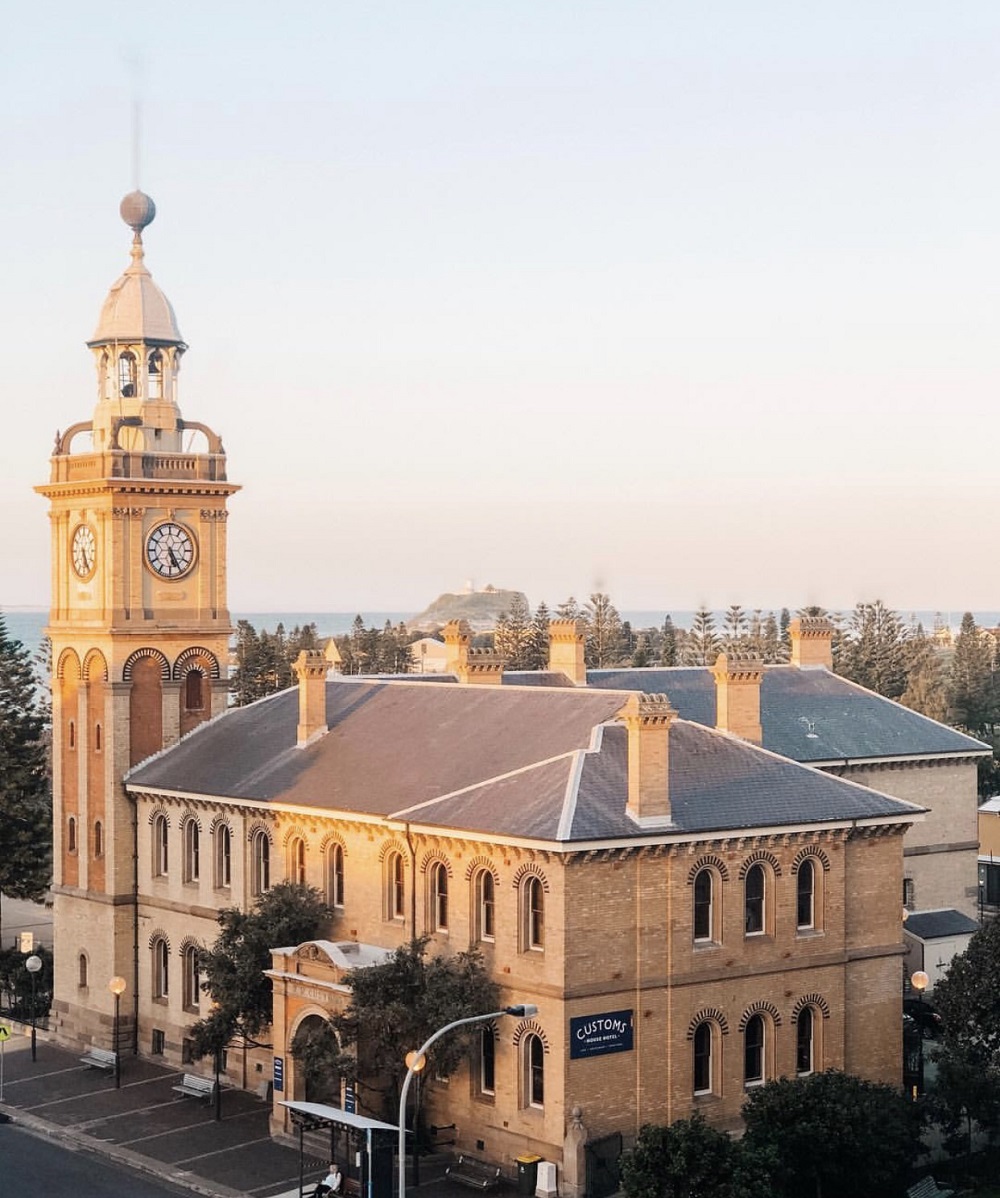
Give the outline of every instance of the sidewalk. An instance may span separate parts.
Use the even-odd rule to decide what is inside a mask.
[[[32,1063],[28,1038],[15,1032],[3,1047],[3,1095],[0,1112],[37,1135],[84,1147],[210,1198],[299,1198],[299,1150],[271,1139],[268,1126],[269,1106],[250,1093],[234,1089],[222,1091],[222,1122],[215,1122],[213,1103],[182,1097],[171,1090],[181,1079],[181,1073],[134,1057],[122,1056],[121,1088],[116,1090],[113,1076],[81,1064],[77,1054],[38,1038],[37,1061]],[[429,1198],[467,1198],[467,1192],[443,1177],[444,1159],[421,1160],[421,1184],[416,1192]],[[304,1158],[305,1194],[310,1194],[329,1162],[313,1157]]]

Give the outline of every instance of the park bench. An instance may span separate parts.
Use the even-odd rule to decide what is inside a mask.
[[[907,1189],[907,1198],[948,1198],[956,1192],[952,1189],[939,1187],[932,1175],[928,1175]]]
[[[446,1169],[446,1174],[454,1180],[473,1188],[485,1191],[499,1185],[501,1178],[501,1167],[473,1157],[462,1154]]]
[[[185,1096],[203,1099],[210,1099],[215,1095],[216,1082],[212,1079],[190,1074],[184,1074],[181,1084],[172,1087],[173,1091],[177,1092]]]
[[[95,1046],[91,1046],[80,1060],[85,1065],[111,1072],[115,1071],[117,1063],[117,1053]]]

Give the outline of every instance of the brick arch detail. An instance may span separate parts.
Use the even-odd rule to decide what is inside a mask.
[[[490,859],[483,855],[476,855],[469,863],[465,871],[465,880],[470,880],[481,870],[485,870],[493,875],[494,881],[498,886],[500,881],[498,871],[496,867]]]
[[[751,867],[756,864],[764,864],[770,867],[775,877],[780,877],[782,873],[781,865],[778,859],[773,853],[762,849],[751,853],[743,863],[738,876],[740,880],[744,880]]]
[[[214,816],[209,825],[208,830],[210,834],[214,835],[219,828],[224,825],[228,827],[232,835],[232,827],[226,814],[219,813]]]
[[[344,838],[338,833],[334,832],[330,832],[325,835],[320,843],[320,850],[323,854],[327,854],[333,846],[339,846],[346,858],[348,851]]]
[[[745,1030],[750,1019],[756,1015],[767,1015],[776,1027],[782,1026],[782,1018],[778,1009],[772,1002],[761,1000],[754,1003],[745,1010],[738,1025],[738,1029],[741,1033]]]
[[[148,817],[148,824],[152,827],[158,816],[162,816],[166,821],[168,829],[171,825],[170,817],[166,809],[158,805],[152,808]]]
[[[543,1049],[546,1054],[551,1050],[546,1033],[539,1023],[533,1018],[524,1021],[519,1024],[514,1033],[512,1042],[515,1047],[519,1046],[522,1040],[529,1034],[534,1034],[539,1037],[543,1045]]]
[[[403,858],[405,864],[410,856],[407,847],[400,841],[393,839],[388,839],[383,844],[380,849],[378,857],[379,862],[383,864],[391,852],[398,852]]]
[[[181,830],[185,828],[193,822],[198,828],[200,832],[204,831],[202,818],[197,814],[193,812],[188,812],[182,816],[180,823]]]
[[[831,1012],[829,1004],[823,996],[815,992],[801,996],[793,1007],[790,1023],[795,1024],[801,1011],[807,1007],[811,1007],[819,1010],[824,1019],[829,1019]]]
[[[451,861],[442,853],[436,850],[431,850],[425,854],[420,864],[420,872],[426,874],[432,866],[439,863],[444,865],[449,880],[453,875],[453,870]]]
[[[187,672],[202,662],[208,665],[209,676],[214,680],[218,680],[220,676],[220,668],[218,660],[214,654],[204,647],[192,646],[182,652],[174,662],[173,671],[173,679],[177,681],[182,679]]]
[[[722,1035],[728,1035],[730,1030],[727,1017],[720,1008],[705,1008],[698,1012],[692,1019],[689,1024],[686,1036],[687,1041],[693,1040],[698,1026],[705,1022],[712,1022],[717,1025]]]
[[[161,682],[168,682],[170,678],[170,665],[164,654],[157,649],[150,647],[144,647],[133,652],[126,661],[122,673],[123,681],[131,681],[133,668],[138,661],[145,658],[152,658],[158,662],[160,666]]]
[[[197,939],[189,935],[184,937],[179,946],[178,951],[179,955],[183,957],[188,949],[193,948],[200,952],[205,948]]]
[[[792,875],[797,874],[799,868],[804,861],[811,858],[817,860],[822,866],[824,872],[828,872],[832,868],[827,854],[823,850],[815,846],[806,846],[797,853],[793,861],[791,868]]]
[[[82,677],[88,681],[107,681],[109,676],[107,662],[103,653],[98,649],[94,648],[89,650],[83,662]]]
[[[687,882],[689,886],[693,885],[695,879],[702,869],[711,868],[715,870],[724,882],[729,882],[729,871],[727,866],[720,856],[708,854],[702,856],[694,863],[689,871]]]
[[[274,847],[275,841],[273,830],[264,822],[260,820],[255,820],[251,825],[247,833],[247,843],[252,843],[258,833],[263,833],[267,839],[271,847]]]
[[[61,653],[56,665],[55,674],[57,679],[63,680],[65,676],[65,671],[67,663],[72,661],[76,663],[78,675],[82,677],[82,672],[79,657],[75,649],[71,648],[67,648]]]
[[[162,940],[166,945],[168,955],[172,952],[170,939],[166,932],[161,928],[157,928],[151,932],[148,941],[148,947],[151,951],[157,942]]]
[[[512,883],[513,887],[518,890],[528,876],[533,876],[540,879],[544,893],[548,893],[550,889],[550,885],[548,879],[543,871],[535,864],[531,862],[526,862],[517,870],[513,878]]]
[[[282,841],[282,847],[288,848],[293,840],[293,839],[298,838],[302,839],[308,851],[309,845],[309,839],[305,830],[299,825],[293,825],[285,831]]]

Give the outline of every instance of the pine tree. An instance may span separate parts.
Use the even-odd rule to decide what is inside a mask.
[[[907,685],[899,700],[905,706],[939,722],[946,722],[948,718],[948,707],[946,677],[943,660],[932,639],[923,634],[922,629],[918,629],[918,633],[911,638],[909,645],[909,660]]]
[[[546,602],[540,601],[534,614],[531,625],[526,669],[535,670],[544,670],[548,668],[549,652],[549,632],[550,614]]]
[[[607,594],[596,592],[591,595],[585,609],[587,628],[585,659],[588,668],[604,668],[618,664],[621,658],[621,636],[622,626],[620,616]]]
[[[714,615],[708,608],[702,607],[695,613],[691,629],[685,639],[683,658],[685,665],[713,665],[720,650],[719,641],[715,628]]]
[[[514,594],[509,609],[498,619],[494,641],[495,649],[504,659],[506,668],[510,670],[519,670],[530,668],[527,664],[530,654],[530,645],[532,633],[530,611],[524,598],[519,594]]]
[[[36,676],[30,652],[20,642],[9,637],[4,617],[0,612],[0,892],[11,897],[37,900],[42,897],[51,880],[51,783],[48,772],[48,751],[46,729],[40,712]]]
[[[582,614],[580,607],[578,603],[573,596],[571,596],[558,605],[556,611],[556,619],[561,620],[571,620],[579,618]]]
[[[741,605],[732,603],[727,610],[724,617],[722,633],[722,644],[726,653],[746,647],[744,643],[747,639],[749,631],[748,619]]]
[[[906,687],[908,668],[908,632],[899,615],[884,605],[881,600],[857,603],[844,636],[838,660],[838,673],[890,699],[899,699]]]
[[[948,681],[947,696],[951,720],[975,734],[987,735],[993,732],[1000,716],[994,677],[994,643],[992,637],[978,628],[972,613],[965,612],[955,644]]]
[[[662,637],[660,653],[660,664],[667,667],[676,666],[678,662],[678,647],[676,631],[671,616],[666,614],[662,627]]]

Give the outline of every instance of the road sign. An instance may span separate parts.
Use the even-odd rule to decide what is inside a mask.
[[[31,954],[34,950],[33,931],[24,931],[20,933],[20,952],[23,954]]]
[[[0,1042],[6,1041],[11,1036],[11,1029],[9,1025],[0,1023]]]

